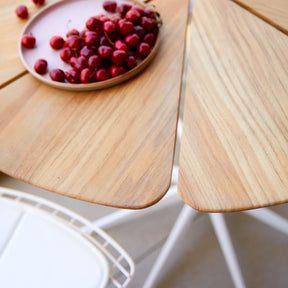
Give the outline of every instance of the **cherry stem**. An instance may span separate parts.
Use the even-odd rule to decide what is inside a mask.
[[[156,18],[155,16],[156,19],[154,23],[159,26],[160,26],[164,23],[163,22],[159,13],[157,11],[156,14]]]
[[[111,39],[105,30],[104,33],[108,41],[111,45],[114,45],[115,44]]]

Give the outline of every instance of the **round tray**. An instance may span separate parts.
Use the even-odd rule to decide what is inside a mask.
[[[19,55],[24,65],[32,75],[41,81],[51,86],[63,89],[78,91],[96,90],[110,87],[127,80],[133,77],[147,67],[155,56],[160,44],[160,35],[159,30],[157,35],[155,44],[152,49],[150,54],[134,68],[123,74],[117,77],[103,81],[86,84],[74,84],[52,81],[48,73],[41,75],[34,71],[34,65],[36,60],[42,58],[46,59],[48,63],[48,70],[58,68],[67,71],[71,69],[71,66],[60,59],[59,51],[54,50],[50,47],[49,40],[53,35],[59,35],[64,38],[68,30],[75,28],[80,31],[84,29],[86,20],[90,17],[101,13],[104,14],[106,13],[102,6],[104,0],[67,0],[58,2],[48,5],[42,9],[30,19],[24,28],[20,37],[19,46]],[[32,49],[27,49],[21,45],[21,39],[24,34],[31,34],[35,36],[36,40],[36,46]],[[130,3],[145,7],[145,5],[134,0],[126,1],[118,0],[118,5],[122,3]]]

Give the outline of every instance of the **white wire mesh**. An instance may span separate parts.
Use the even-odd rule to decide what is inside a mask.
[[[123,248],[106,233],[91,222],[79,215],[66,208],[45,199],[26,193],[6,188],[0,187],[0,197],[21,203],[25,207],[29,207],[29,209],[36,209],[42,213],[46,213],[53,217],[70,228],[76,231],[96,247],[106,258],[109,265],[110,273],[109,282],[107,287],[114,287],[121,288],[127,287],[133,276],[135,269],[135,265],[133,261]]]

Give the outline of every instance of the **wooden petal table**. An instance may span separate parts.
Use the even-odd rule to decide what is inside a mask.
[[[187,49],[187,71],[183,117],[183,130],[180,151],[178,189],[179,194],[188,205],[184,205],[143,287],[148,288],[153,287],[162,268],[167,262],[170,253],[178,243],[178,239],[184,229],[189,227],[200,211],[217,213],[207,213],[210,219],[224,256],[235,288],[246,288],[245,282],[229,234],[222,212],[246,210],[288,202],[288,56],[288,38],[285,34],[248,11],[234,2],[227,0],[195,0],[188,32]],[[266,209],[256,209],[245,213],[288,235],[288,220]],[[288,2],[282,1],[238,0],[252,6],[259,1],[259,12],[266,3],[272,8],[267,15],[272,16],[279,7],[274,5],[283,4],[287,9]]]
[[[190,206],[200,211],[213,212],[223,212],[245,210],[288,202],[288,72],[287,7],[286,0],[269,1],[245,0],[196,0],[186,45],[186,31],[189,0],[170,1],[160,0],[151,1],[162,15],[161,46],[155,59],[145,71],[133,79],[116,87],[94,92],[71,92],[58,90],[41,83],[26,72],[17,55],[18,36],[24,23],[15,18],[14,11],[20,0],[12,0],[1,4],[0,19],[4,32],[5,45],[1,45],[0,104],[0,171],[42,188],[74,198],[104,205],[126,208],[144,208],[154,204],[162,198],[169,188],[173,162],[185,46],[188,52],[187,79],[185,88],[184,126],[180,155],[178,188],[181,197]],[[184,226],[194,211],[185,205],[176,223],[144,287],[150,288]],[[238,288],[244,286],[220,213],[209,214],[212,221],[220,223],[218,239],[225,238],[223,249],[232,263],[232,277]],[[265,221],[275,219],[265,214]]]
[[[288,53],[288,37],[282,32],[232,1],[224,0],[195,0],[191,29],[188,42],[190,46],[188,63],[186,94],[184,109],[184,125],[181,146],[179,170],[179,193],[186,203],[196,209],[208,212],[222,212],[244,210],[288,202]],[[288,17],[288,1],[239,1],[262,11],[265,7],[267,18],[272,17],[282,27],[282,20]],[[286,11],[286,17],[277,17],[276,10]]]
[[[82,92],[69,92],[56,89],[41,83],[26,72],[17,55],[17,43],[24,22],[16,17],[14,11],[20,1],[14,0],[9,2],[1,1],[1,22],[4,32],[5,45],[1,45],[1,66],[0,123],[0,171],[36,186],[74,198],[104,205],[127,208],[143,208],[154,204],[164,196],[170,185],[174,152],[185,43],[185,37],[189,0],[183,0],[172,2],[157,0],[150,2],[160,13],[164,23],[161,29],[161,44],[155,59],[140,75],[120,85],[100,91]]]
[[[288,34],[288,21],[287,17],[288,13],[288,4],[286,0],[276,0],[272,1],[266,0],[232,0],[247,9],[253,13],[257,16],[261,18],[285,33]]]

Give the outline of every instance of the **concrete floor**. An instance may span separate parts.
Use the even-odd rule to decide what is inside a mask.
[[[207,214],[201,212],[193,223],[189,223],[177,243],[158,279],[158,288],[188,288],[193,287],[202,288],[232,288],[233,284],[215,235],[211,223]],[[288,288],[288,237],[243,213],[225,213],[226,220],[245,280],[247,287],[256,288]],[[136,270],[135,276],[129,287],[138,288],[142,287],[145,280],[183,205],[180,200],[167,207],[158,210],[149,215],[143,216],[109,229],[107,231],[131,256],[135,260]],[[20,181],[11,178],[0,173],[0,186],[7,187],[20,190],[52,200],[73,210],[92,221],[117,210],[112,208],[95,205],[68,198],[36,188]],[[271,209],[288,219],[288,205],[280,205]]]

